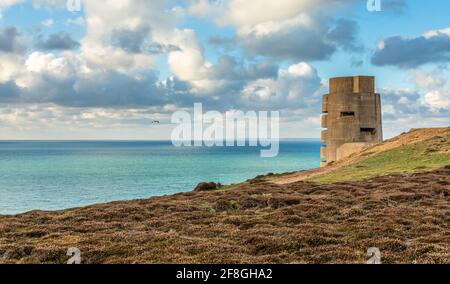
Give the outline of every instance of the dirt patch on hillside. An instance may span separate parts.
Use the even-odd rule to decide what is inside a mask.
[[[381,250],[383,263],[450,263],[450,165],[442,169],[427,173],[404,175],[391,175],[358,182],[350,182],[328,185],[316,185],[305,182],[298,182],[286,185],[278,185],[261,180],[245,184],[235,189],[209,192],[193,192],[128,202],[118,202],[56,212],[32,212],[21,215],[0,217],[0,263],[63,263],[67,261],[66,251],[70,247],[77,247],[81,250],[83,263],[364,263],[368,260],[365,254],[369,247],[377,247]]]

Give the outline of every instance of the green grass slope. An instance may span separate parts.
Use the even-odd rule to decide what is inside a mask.
[[[352,165],[346,166],[325,174],[314,177],[308,180],[318,183],[324,184],[347,181],[354,180],[360,180],[395,173],[410,173],[434,170],[450,164],[450,134],[443,136],[437,136],[422,142],[411,144],[407,144],[394,149],[389,150],[378,153]]]

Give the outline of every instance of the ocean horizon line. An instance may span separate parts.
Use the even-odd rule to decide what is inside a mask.
[[[0,143],[5,142],[168,142],[172,143],[172,140],[166,139],[0,139]],[[299,141],[320,141],[320,138],[280,138],[280,142]],[[258,139],[248,139],[246,140],[234,140],[235,142],[240,141],[254,141]],[[192,142],[198,141],[200,140],[189,140]],[[209,142],[214,140],[206,140],[205,142]],[[185,140],[174,140],[178,142]],[[223,140],[224,142],[227,140]]]

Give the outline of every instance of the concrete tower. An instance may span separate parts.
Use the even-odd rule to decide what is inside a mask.
[[[383,138],[382,125],[381,104],[380,95],[375,92],[375,78],[367,76],[358,76],[354,77],[348,77],[334,78],[330,79],[330,93],[323,96],[322,117],[322,128],[327,129],[322,131],[321,139],[325,146],[321,148],[321,157],[325,159],[322,163],[323,166],[346,157],[354,153],[371,144],[382,142]]]

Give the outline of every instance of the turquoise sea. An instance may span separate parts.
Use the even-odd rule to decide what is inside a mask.
[[[279,156],[275,158],[260,158],[260,148],[248,147],[190,147],[176,148],[168,141],[154,142],[91,142],[69,141],[59,142],[37,141],[0,141],[0,214],[15,214],[35,210],[56,210],[112,201],[138,199],[190,191],[201,181],[213,181],[225,184],[236,183],[269,172],[280,173],[317,167],[320,163],[320,140],[290,140],[281,142]]]

